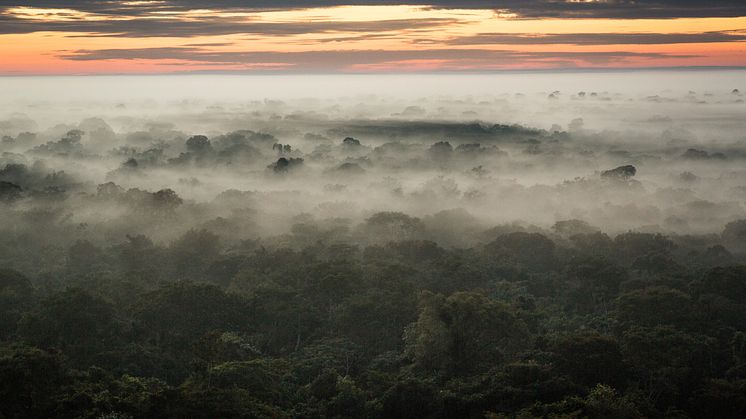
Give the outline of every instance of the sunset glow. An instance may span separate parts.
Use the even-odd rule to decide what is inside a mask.
[[[505,69],[678,67],[699,66],[746,66],[746,16],[680,18],[526,17],[507,9],[456,9],[444,7],[390,5],[260,9],[203,7],[199,8],[174,7],[167,1],[133,1],[129,2],[102,2],[117,7],[67,7],[63,8],[16,6],[0,9],[0,73],[8,75],[25,74],[84,74],[275,71],[292,72],[482,71]]]

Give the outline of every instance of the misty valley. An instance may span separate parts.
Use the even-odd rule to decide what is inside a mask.
[[[56,97],[31,94],[34,85],[22,79],[0,106],[0,417],[119,418],[311,417],[428,418],[636,418],[739,417],[746,409],[746,97],[733,82],[742,76],[706,72],[692,76],[656,74],[662,84],[621,86],[602,77],[572,75],[543,87],[521,79],[438,76],[429,81],[377,79],[390,87],[379,90],[349,76],[350,90],[314,94],[326,82],[320,78],[297,91],[246,80],[214,85],[215,92],[190,98],[181,87],[194,83],[205,89],[204,79],[144,80],[152,89],[135,89],[136,78],[125,81],[135,94],[108,95],[103,79],[90,92],[72,88]],[[433,79],[446,86],[426,94]]]

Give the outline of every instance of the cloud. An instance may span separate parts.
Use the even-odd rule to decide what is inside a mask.
[[[598,1],[556,0],[531,0],[527,1],[513,0],[494,2],[503,5],[507,9],[523,18],[606,18],[629,19],[702,17],[733,17],[746,15],[746,3],[740,0],[604,0]]]
[[[77,62],[73,70],[86,72],[89,66],[81,63],[99,60],[146,60],[151,68],[164,71],[166,65],[188,68],[191,63],[206,67],[223,65],[242,68],[275,68],[316,71],[388,70],[407,67],[431,70],[453,70],[490,69],[516,66],[547,67],[661,65],[663,59],[674,65],[686,65],[679,58],[700,58],[696,63],[705,63],[706,51],[696,56],[662,52],[652,53],[623,45],[703,43],[733,43],[746,41],[746,30],[724,31],[725,27],[707,23],[708,32],[694,33],[481,33],[498,16],[490,10],[513,14],[513,18],[573,17],[592,18],[618,17],[629,18],[746,15],[745,2],[726,0],[697,1],[693,0],[578,0],[408,1],[404,4],[427,6],[422,8],[318,10],[307,8],[340,5],[392,5],[397,3],[384,0],[342,1],[301,0],[255,1],[220,0],[206,3],[189,0],[116,1],[112,0],[75,0],[68,2],[41,0],[0,6],[0,35],[50,32],[56,43],[37,55],[54,66],[57,58]],[[48,66],[8,60],[3,68],[13,73],[26,71],[45,72]],[[153,48],[127,49],[135,45],[131,38],[171,37],[167,43],[154,44]],[[532,51],[515,51],[521,45],[570,45],[562,51],[536,52],[539,47],[525,48]],[[80,38],[112,37],[111,49],[99,49],[100,41]],[[572,51],[576,46],[607,45],[605,51]],[[482,8],[476,12],[442,12],[441,8]],[[721,55],[713,65],[741,63]],[[305,48],[311,51],[288,52],[290,41],[293,49]],[[276,52],[254,52],[271,46]],[[319,51],[333,45],[341,51]],[[743,49],[732,44],[717,48]],[[517,47],[491,47],[487,45],[513,45]],[[143,67],[134,62],[130,70]],[[301,11],[288,11],[294,8],[305,8]]]
[[[627,45],[660,44],[706,43],[729,42],[737,42],[746,40],[746,32],[740,31],[715,31],[700,33],[585,33],[551,34],[503,33],[484,33],[468,36],[458,37],[444,43],[451,45],[477,45],[498,44],[521,45],[567,44],[578,45]]]
[[[524,18],[556,17],[561,18],[669,18],[692,17],[725,17],[746,16],[746,3],[742,0],[615,0],[593,1],[559,0],[411,0],[404,2],[381,0],[256,0],[248,3],[241,0],[224,0],[210,1],[209,5],[202,1],[188,0],[143,1],[133,2],[101,0],[79,0],[67,1],[44,0],[32,2],[34,7],[74,9],[86,12],[127,16],[142,16],[150,14],[154,11],[163,12],[176,12],[201,9],[224,10],[275,9],[326,7],[345,5],[398,5],[403,4],[429,6],[440,8],[460,8],[504,10]],[[7,7],[30,6],[29,2],[5,2]]]
[[[395,31],[407,29],[424,29],[457,24],[459,19],[447,18],[397,19],[370,21],[315,21],[281,22],[254,21],[246,18],[214,17],[193,18],[185,20],[150,18],[146,19],[98,20],[73,20],[61,21],[29,20],[11,16],[0,16],[0,34],[18,34],[44,31],[85,33],[85,36],[144,37],[186,37],[240,34],[256,34],[274,36],[337,32],[362,33]]]
[[[283,52],[265,51],[242,51],[234,52],[212,51],[196,47],[169,47],[161,48],[82,50],[71,51],[61,54],[60,58],[76,61],[119,60],[174,60],[203,65],[245,65],[253,67],[259,64],[269,64],[300,69],[304,71],[335,71],[348,69],[394,69],[409,64],[414,65],[427,63],[436,64],[439,69],[457,69],[480,68],[485,69],[517,64],[538,63],[563,67],[574,66],[578,64],[597,65],[621,64],[630,59],[692,58],[691,56],[621,51],[601,52],[523,52],[500,50],[472,49],[424,49],[402,50],[346,50]]]

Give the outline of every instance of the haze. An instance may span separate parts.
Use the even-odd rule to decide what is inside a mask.
[[[488,75],[226,76],[173,76],[4,78],[2,106],[3,163],[43,167],[38,176],[64,172],[67,199],[54,204],[74,213],[67,223],[110,222],[107,211],[75,212],[80,193],[95,193],[97,185],[113,182],[122,187],[155,190],[170,188],[193,205],[207,205],[198,218],[180,221],[161,236],[164,240],[228,214],[217,198],[226,190],[272,194],[258,202],[249,199],[242,205],[256,211],[257,231],[245,231],[250,236],[289,234],[294,217],[339,218],[352,227],[376,211],[403,211],[421,217],[459,208],[483,228],[516,221],[547,229],[560,220],[581,219],[609,233],[640,229],[678,234],[720,232],[726,223],[744,217],[743,162],[744,103],[739,88],[743,78],[742,71],[519,73]],[[639,172],[627,182],[605,182],[598,173],[624,165],[634,165]],[[267,168],[282,157],[298,159],[300,166],[279,174]],[[207,136],[207,147],[199,157],[187,144],[189,137]],[[78,129],[74,143],[65,149],[59,142]],[[247,147],[240,157],[228,156],[230,147]],[[361,145],[342,144],[347,136],[356,139]],[[277,143],[290,146],[290,152],[273,149]]]

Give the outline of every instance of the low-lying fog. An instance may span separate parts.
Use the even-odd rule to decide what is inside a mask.
[[[191,229],[206,229],[219,234],[226,244],[254,243],[305,246],[317,241],[361,243],[412,237],[433,240],[444,246],[468,246],[493,239],[496,232],[527,228],[561,235],[557,221],[582,220],[574,228],[616,234],[630,230],[682,235],[720,235],[728,223],[745,218],[746,182],[746,72],[684,71],[678,72],[541,73],[488,75],[314,76],[164,76],[31,78],[0,78],[0,225],[3,246],[11,247],[14,240],[39,240],[50,246],[67,246],[78,239],[101,243],[140,234],[166,244]],[[388,223],[396,228],[373,228]]]

